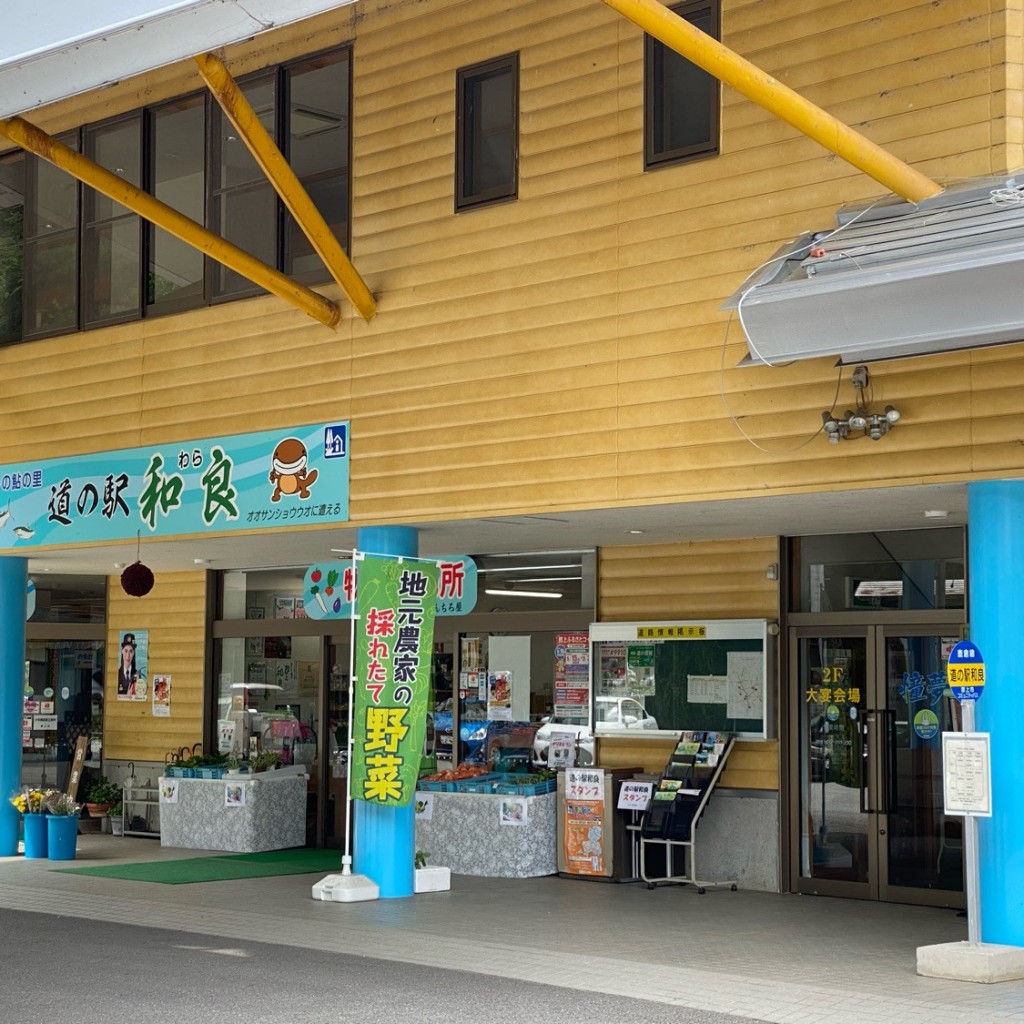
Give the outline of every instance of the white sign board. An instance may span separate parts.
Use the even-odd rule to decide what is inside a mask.
[[[957,816],[992,816],[992,800],[990,746],[990,736],[986,733],[953,733],[943,732],[942,737],[944,799],[945,814]]]
[[[650,802],[654,786],[653,782],[624,781],[620,787],[617,808],[623,810],[643,812]]]

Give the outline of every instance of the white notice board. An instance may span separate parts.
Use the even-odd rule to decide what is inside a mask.
[[[944,799],[946,814],[958,816],[992,816],[992,799],[990,749],[990,735],[986,733],[963,733],[943,732],[942,738]]]

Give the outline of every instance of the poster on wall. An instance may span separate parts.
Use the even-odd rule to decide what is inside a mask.
[[[586,632],[556,633],[555,644],[554,689],[554,714],[558,719],[584,721],[588,718],[590,696],[589,679],[589,638]]]
[[[605,817],[603,804],[604,774],[601,770],[566,769],[564,812],[564,853],[567,870],[573,874],[586,875],[604,875],[605,871],[603,826]]]
[[[126,630],[121,634],[117,681],[117,701],[146,701],[148,694],[148,630]]]
[[[170,717],[171,675],[154,675],[153,680],[152,715],[155,717]]]
[[[230,753],[234,747],[236,728],[236,721],[228,719],[222,719],[218,721],[218,753]]]
[[[487,691],[487,718],[493,721],[512,721],[512,693],[513,673],[509,671],[497,671],[488,674]]]

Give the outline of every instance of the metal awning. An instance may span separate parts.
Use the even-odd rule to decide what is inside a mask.
[[[845,364],[982,347],[1024,339],[1024,179],[992,178],[952,187],[942,194],[915,204],[889,202],[840,211],[837,228],[807,234],[788,244],[754,273],[722,307],[736,309],[751,351],[747,362],[775,365],[796,360],[834,356]]]

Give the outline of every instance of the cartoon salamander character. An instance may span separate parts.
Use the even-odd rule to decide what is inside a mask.
[[[299,498],[304,499],[309,497],[310,489],[319,475],[316,469],[306,470],[308,454],[302,442],[295,438],[290,437],[280,441],[275,448],[272,459],[272,468],[269,475],[269,481],[275,485],[271,500],[275,502],[279,501],[282,494],[298,494]]]

